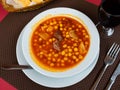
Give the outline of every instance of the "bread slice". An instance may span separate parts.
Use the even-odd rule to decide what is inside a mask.
[[[41,7],[54,0],[0,0],[0,1],[5,9],[9,12],[20,12],[29,11],[40,8]]]

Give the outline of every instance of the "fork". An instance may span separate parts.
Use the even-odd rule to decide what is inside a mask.
[[[107,55],[105,57],[104,62],[105,66],[104,67],[100,73],[100,74],[97,79],[94,83],[90,90],[98,90],[96,89],[102,77],[108,66],[112,65],[114,62],[116,58],[117,57],[120,50],[120,46],[118,44],[114,43],[113,44],[107,53]]]

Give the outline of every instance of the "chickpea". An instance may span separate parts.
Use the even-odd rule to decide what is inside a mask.
[[[80,60],[78,59],[74,60],[77,62]]]
[[[54,57],[58,57],[58,54],[54,54]]]
[[[63,55],[67,57],[69,55],[67,54]]]
[[[54,53],[56,52],[52,52],[52,55],[56,54]]]
[[[48,32],[52,32],[53,31],[53,27],[51,26],[50,25],[47,29]]]
[[[50,25],[53,25],[52,21],[51,23],[50,21]]]
[[[48,58],[49,62],[51,59],[49,56]]]
[[[68,29],[64,28],[64,32],[65,31]]]
[[[43,46],[39,46],[40,50],[42,47]]]
[[[67,61],[70,63],[73,61],[69,60]]]
[[[85,44],[88,45],[89,44],[86,40]]]
[[[63,64],[62,62],[61,66],[65,66],[64,62]]]
[[[67,50],[70,52],[72,52],[72,49],[70,48]]]
[[[57,23],[54,19],[53,24],[57,24]]]
[[[37,42],[37,39],[34,39],[34,42]]]
[[[75,52],[75,55],[79,55],[79,52]]]
[[[75,41],[74,37],[73,39],[72,37],[71,41]]]
[[[72,25],[73,29],[75,26],[76,25]]]
[[[62,51],[61,54],[64,55],[65,55],[65,51]]]
[[[46,45],[49,45],[49,42],[47,40]]]
[[[69,38],[71,36],[67,35],[66,34],[66,38]]]
[[[66,18],[61,19],[64,20],[66,20]]]
[[[53,67],[54,65],[54,63],[50,63],[50,66]]]
[[[42,25],[47,27],[48,26],[47,23],[44,23],[44,25]]]
[[[60,28],[61,32],[63,29],[64,28]]]
[[[69,59],[66,57],[64,57],[64,60],[67,61]]]
[[[52,37],[52,41],[55,41],[57,39],[53,38]]]
[[[85,33],[85,30],[83,28],[82,32]]]
[[[41,50],[40,54],[43,55],[44,54]]]
[[[78,27],[76,30],[77,31],[79,31]]]
[[[72,53],[68,53],[68,56],[72,56]]]
[[[61,63],[64,63],[64,60],[61,60]]]
[[[50,52],[53,52],[53,49],[50,49]]]
[[[73,46],[77,46],[77,43],[74,43]]]
[[[56,62],[56,59],[54,58],[51,59],[53,60],[51,61]]]
[[[67,46],[67,44],[65,44],[64,43],[63,48],[66,48]]]
[[[87,33],[83,33],[84,37],[86,34]]]
[[[73,59],[77,59],[77,57],[76,56],[72,56]]]
[[[41,58],[43,58],[43,55],[38,56]]]
[[[74,49],[75,52],[79,50],[78,49],[76,46]]]
[[[42,38],[39,38],[39,41],[42,41]]]
[[[60,24],[60,27],[64,26],[62,25],[64,24]]]
[[[52,39],[49,39],[49,42],[52,42]]]
[[[59,26],[54,26],[54,30],[55,28],[57,31],[58,27]]]
[[[47,55],[50,57],[53,55],[50,53]]]
[[[82,39],[79,39],[79,42],[82,42]]]
[[[79,59],[83,59],[83,56],[81,55],[79,55]]]
[[[57,62],[60,62],[62,60],[59,58],[58,57]]]
[[[77,26],[80,28],[82,28],[82,26],[80,25]]]
[[[66,35],[69,35],[69,32],[66,32]]]
[[[85,35],[85,38],[89,38],[89,36],[87,35]]]
[[[70,28],[69,26],[69,30],[72,30],[71,26]]]
[[[68,46],[66,47],[69,49],[72,47]]]
[[[40,33],[36,31],[34,34],[37,35]]]

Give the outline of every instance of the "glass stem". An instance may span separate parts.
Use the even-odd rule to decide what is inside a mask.
[[[99,21],[96,25],[96,28],[100,23]]]

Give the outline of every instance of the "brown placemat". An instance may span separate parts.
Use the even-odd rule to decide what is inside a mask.
[[[97,16],[97,9],[98,7],[92,4],[88,3],[83,0],[56,0],[45,7],[44,7],[40,9],[29,12],[19,13],[9,13],[7,17],[0,23],[0,65],[5,64],[17,64],[16,55],[16,43],[20,33],[26,24],[35,16],[39,13],[50,8],[57,7],[68,7],[76,9],[81,11],[91,18],[95,24],[98,21]],[[98,75],[101,68],[102,68],[103,64],[103,60],[109,47],[110,47],[113,42],[115,42],[120,43],[120,36],[119,38],[120,32],[120,27],[116,27],[116,29],[114,35],[111,37],[106,39],[101,36],[100,42],[101,40],[100,47],[100,55],[97,63],[93,71],[84,79],[78,83],[74,85],[65,88],[61,88],[60,90],[89,90],[94,81]],[[0,77],[1,77],[10,83],[14,86],[19,90],[53,90],[53,89],[53,88],[49,88],[39,85],[28,79],[22,71],[5,71],[1,70],[0,73]],[[101,81],[99,87],[98,85],[98,90],[103,90],[105,86],[109,79],[109,78],[116,66],[119,61],[120,58],[118,57],[116,61],[113,65],[108,68]],[[118,77],[111,90],[120,90],[120,77]],[[99,32],[103,31],[100,28],[99,27]],[[58,89],[54,89],[55,90],[59,90]]]

